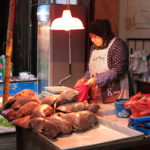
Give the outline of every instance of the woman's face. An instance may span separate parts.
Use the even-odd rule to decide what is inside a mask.
[[[98,47],[102,46],[103,42],[102,37],[96,35],[92,33],[89,33],[89,37],[90,37],[92,42]]]

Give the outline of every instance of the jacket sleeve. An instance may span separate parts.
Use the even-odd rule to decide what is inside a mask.
[[[110,48],[108,54],[108,63],[109,71],[104,72],[96,75],[96,80],[99,87],[101,87],[115,80],[124,74],[128,69],[129,62],[128,61],[129,57],[128,48],[127,46],[121,39],[117,38],[114,42],[112,46]]]
[[[87,80],[90,79],[90,75],[89,70],[88,70],[84,73],[83,78],[86,78]]]

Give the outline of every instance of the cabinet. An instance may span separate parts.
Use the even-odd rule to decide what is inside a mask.
[[[10,86],[9,95],[11,96],[15,95],[20,91],[24,89],[30,89],[34,91],[36,95],[37,93],[37,80],[29,80],[27,81],[16,81],[10,82]],[[3,94],[4,84],[3,82],[0,82],[0,96],[4,95]]]

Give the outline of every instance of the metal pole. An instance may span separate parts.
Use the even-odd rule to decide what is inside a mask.
[[[59,81],[59,86],[61,86],[63,82],[64,82],[71,77],[72,73],[72,62],[71,49],[71,32],[69,29],[69,75]]]

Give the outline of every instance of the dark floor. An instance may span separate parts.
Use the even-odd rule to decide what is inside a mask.
[[[16,150],[16,135],[14,132],[13,134],[5,135],[7,134],[1,135],[0,136],[0,150]]]

